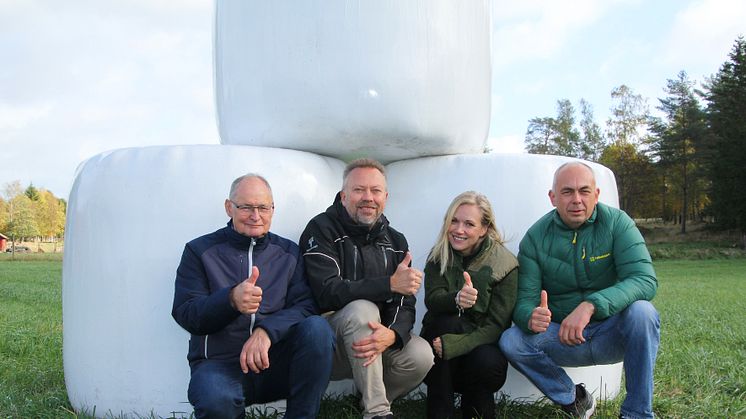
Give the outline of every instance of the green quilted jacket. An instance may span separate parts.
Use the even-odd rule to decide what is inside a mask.
[[[518,274],[517,273],[518,262],[514,255],[503,246],[486,238],[478,254],[472,259],[467,268],[472,280],[472,284],[478,291],[477,303],[471,308],[464,311],[461,315],[465,333],[461,334],[446,334],[441,337],[443,348],[443,359],[451,359],[468,353],[478,346],[490,343],[496,343],[504,330],[510,327],[512,311],[515,303]],[[426,327],[434,316],[440,314],[455,314],[459,312],[454,298],[464,284],[462,256],[454,252],[454,259],[444,275],[440,275],[440,265],[432,262],[427,263],[425,269],[425,304],[428,310],[423,319],[423,326]]]
[[[584,300],[594,304],[595,312],[591,321],[603,320],[621,311],[637,300],[652,300],[657,290],[657,280],[649,253],[642,237],[634,222],[625,212],[599,203],[590,218],[576,230],[569,229],[562,221],[556,210],[552,210],[531,226],[520,243],[518,259],[520,263],[517,303],[513,315],[513,321],[526,332],[530,332],[527,326],[532,311],[539,303],[541,289],[547,290],[549,308],[552,313],[552,321],[559,323]]]

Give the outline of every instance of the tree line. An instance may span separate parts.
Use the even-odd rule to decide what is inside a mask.
[[[528,153],[570,156],[600,163],[611,169],[615,174],[618,188],[620,207],[635,218],[657,218],[681,224],[681,232],[685,233],[688,220],[710,220],[723,228],[740,230],[746,247],[746,195],[739,188],[746,186],[746,40],[740,36],[735,42],[726,62],[722,64],[718,72],[699,84],[689,78],[683,70],[667,81],[662,98],[658,98],[657,107],[661,116],[652,116],[647,100],[625,84],[611,90],[612,103],[611,112],[604,129],[594,120],[592,106],[583,99],[579,101],[580,119],[576,120],[576,111],[571,101],[564,99],[557,101],[557,117],[540,117],[529,120],[525,138]]]
[[[35,241],[39,243],[43,241],[55,243],[55,251],[57,241],[64,236],[66,208],[67,204],[65,200],[55,197],[53,193],[42,188],[37,188],[31,184],[24,189],[18,180],[5,184],[3,191],[3,197],[0,197],[0,232],[10,239],[13,248],[16,242],[27,241]]]

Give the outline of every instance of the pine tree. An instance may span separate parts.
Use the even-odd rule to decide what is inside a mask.
[[[697,180],[701,178],[699,173],[701,165],[698,150],[702,149],[706,135],[705,115],[695,94],[693,82],[689,80],[685,72],[681,70],[676,79],[669,79],[664,90],[667,94],[666,98],[659,99],[660,103],[658,109],[664,113],[665,119],[657,118],[651,121],[651,130],[657,135],[650,141],[652,153],[658,158],[658,165],[669,174],[668,181],[674,184],[679,195],[680,202],[681,232],[686,233],[687,218],[690,214],[690,205]]]
[[[709,165],[712,188],[711,195],[713,212],[717,220],[723,227],[741,229],[743,244],[746,248],[746,195],[742,190],[746,180],[746,40],[740,36],[735,42],[728,60],[723,64],[718,72],[708,83],[707,104],[707,116],[712,136],[712,154]]]

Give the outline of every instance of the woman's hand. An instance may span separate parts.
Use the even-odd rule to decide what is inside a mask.
[[[436,337],[433,341],[433,347],[436,354],[439,358],[443,358],[442,345],[441,339],[440,337]]]
[[[458,293],[457,299],[457,303],[461,308],[466,309],[470,308],[474,306],[477,300],[478,290],[472,286],[472,282],[470,276],[468,272],[464,272],[463,274],[465,282],[462,288]]]

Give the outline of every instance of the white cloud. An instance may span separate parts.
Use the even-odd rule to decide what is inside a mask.
[[[568,1],[546,0],[531,0],[518,2],[503,2],[493,7],[493,65],[500,67],[526,60],[546,59],[559,54],[566,46],[569,38],[595,23],[617,2],[612,1],[602,2],[590,0]]]
[[[721,63],[725,62],[736,38],[740,35],[746,35],[746,2],[739,0],[702,0],[691,2],[686,8],[677,13],[675,20],[668,36],[664,43],[663,61],[670,65],[677,65],[679,70],[683,69],[687,71],[691,78],[698,79],[703,76],[708,76],[716,72],[719,68],[711,68],[708,64],[715,62]]]
[[[25,106],[11,106],[3,104],[0,104],[0,130],[17,130],[22,129],[35,121],[43,118],[47,116],[52,108],[50,104],[33,105]],[[0,140],[3,140],[2,136],[0,136]]]
[[[104,151],[118,148],[162,144],[218,143],[212,92],[212,2],[195,0],[175,2],[164,0],[115,0],[103,2],[77,1],[16,1],[0,0],[0,46],[4,65],[0,67],[0,135],[3,145],[0,155],[0,183],[18,179],[25,185],[30,182],[53,191],[58,197],[67,195],[76,166],[84,159]],[[20,163],[28,160],[34,155],[34,165]]]

